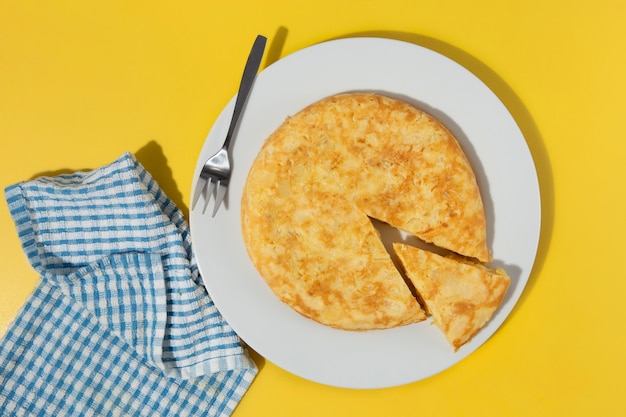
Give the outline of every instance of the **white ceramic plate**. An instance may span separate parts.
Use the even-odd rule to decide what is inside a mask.
[[[267,360],[298,376],[327,385],[352,388],[381,388],[413,382],[447,369],[474,351],[489,338],[503,322],[521,295],[534,263],[540,232],[540,195],[535,167],[524,137],[510,114],[498,98],[483,82],[457,63],[433,51],[410,43],[380,38],[351,38],[317,44],[283,58],[261,72],[257,78],[232,147],[234,165],[230,188],[225,204],[213,219],[209,213],[202,215],[200,203],[190,214],[191,233],[195,252],[206,287],[221,313],[245,342]],[[494,265],[505,267],[513,280],[503,303],[490,322],[467,344],[455,353],[437,328],[428,321],[395,329],[360,332],[343,331],[324,326],[299,315],[276,298],[249,260],[241,235],[240,222],[240,198],[249,169],[264,141],[284,120],[312,102],[333,94],[354,90],[379,92],[404,99],[439,118],[455,134],[474,168],[484,200],[488,224],[488,242],[493,251]],[[234,106],[233,97],[215,122],[200,153],[194,175],[197,179],[203,162],[220,147],[225,136]]]

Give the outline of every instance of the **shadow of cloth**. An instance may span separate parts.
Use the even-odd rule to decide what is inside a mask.
[[[173,177],[173,173],[161,146],[154,140],[149,142],[141,148],[135,152],[135,156],[138,160],[151,175],[165,193],[176,205],[181,211],[186,219],[188,218],[189,210],[185,203],[181,192]]]

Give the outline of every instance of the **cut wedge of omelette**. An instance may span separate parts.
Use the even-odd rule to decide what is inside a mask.
[[[242,195],[241,221],[243,238],[252,262],[273,291],[281,300],[303,315],[326,325],[342,329],[359,330],[388,328],[423,321],[427,316],[383,245],[370,219],[375,218],[437,246],[481,262],[489,262],[491,258],[486,242],[486,225],[483,204],[473,171],[455,138],[438,120],[405,102],[377,94],[363,93],[348,93],[329,97],[311,105],[289,118],[267,139],[251,167]]]
[[[434,323],[440,328],[449,342],[456,350],[470,340],[490,319],[501,303],[510,284],[510,279],[503,269],[489,269],[482,265],[466,261],[457,257],[447,257],[404,244],[394,243],[393,247],[407,276],[415,287],[428,313],[432,315]]]

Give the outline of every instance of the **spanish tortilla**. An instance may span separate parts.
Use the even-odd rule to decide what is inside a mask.
[[[394,327],[424,320],[425,315],[380,241],[369,217],[378,219],[438,246],[484,262],[491,260],[487,247],[484,209],[474,174],[456,139],[438,120],[404,101],[372,93],[345,93],[322,99],[290,117],[267,139],[252,165],[243,191],[241,211],[242,234],[249,256],[260,274],[279,298],[303,315],[324,324],[343,329],[360,330]]]

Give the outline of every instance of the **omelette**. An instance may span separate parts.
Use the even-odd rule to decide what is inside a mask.
[[[479,262],[488,262],[492,259],[486,243],[486,224],[483,204],[474,173],[457,140],[438,120],[404,101],[374,93],[346,93],[329,97],[312,104],[291,116],[266,140],[251,167],[243,190],[241,210],[242,236],[253,264],[278,298],[301,314],[320,323],[340,329],[361,330],[390,328],[426,320],[426,313],[383,245],[370,218],[379,220],[437,246]]]

